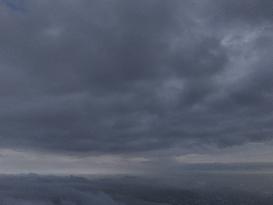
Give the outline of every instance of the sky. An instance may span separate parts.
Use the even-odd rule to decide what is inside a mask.
[[[113,174],[128,173],[143,174],[159,172],[180,171],[187,166],[197,164],[194,169],[201,170],[210,163],[213,167],[226,166],[230,167],[246,164],[257,169],[267,167],[273,170],[273,108],[272,104],[273,96],[273,35],[272,0],[168,0],[141,0],[135,1],[115,0],[56,0],[52,1],[30,0],[1,0],[0,6],[0,173],[14,173],[99,174]]]

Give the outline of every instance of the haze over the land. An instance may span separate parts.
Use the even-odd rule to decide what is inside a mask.
[[[46,174],[116,174],[125,173],[142,174],[178,173],[183,170],[219,170],[272,171],[273,153],[272,129],[273,117],[273,82],[272,55],[273,51],[272,0],[139,0],[135,1],[119,0],[58,0],[50,1],[28,0],[0,0],[0,173],[25,173],[32,172]]]

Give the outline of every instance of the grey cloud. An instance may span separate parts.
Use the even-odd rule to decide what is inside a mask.
[[[204,5],[194,4],[188,1],[145,1],[129,2],[95,1],[60,1],[51,2],[25,1],[26,12],[18,14],[5,10],[0,15],[0,65],[0,97],[0,130],[1,140],[0,147],[7,148],[40,150],[52,152],[75,152],[124,153],[165,149],[175,146],[182,146],[188,141],[193,141],[197,145],[205,143],[226,146],[271,138],[272,132],[270,127],[272,110],[270,105],[272,81],[269,54],[273,48],[267,43],[272,42],[272,29],[268,28],[261,30],[261,26],[268,25],[268,1],[240,1],[234,4],[226,1],[209,1]],[[246,36],[237,26],[239,20],[248,29],[258,31],[255,38]],[[217,11],[223,11],[222,18],[218,17]],[[255,60],[250,66],[242,60],[249,61]],[[229,27],[225,26],[223,19],[229,22]],[[234,80],[234,75],[243,77]],[[208,18],[200,19],[205,14]]]
[[[272,20],[271,16],[272,1],[268,0],[263,1],[249,0],[242,0],[238,1],[234,0],[229,1],[222,0],[218,1],[208,1],[209,3],[207,6],[209,7],[208,11],[212,14],[209,18],[211,18],[215,24],[219,24],[225,23],[226,26],[232,26],[233,24],[242,25],[246,24],[250,25],[265,24],[271,24]],[[212,2],[214,3],[210,4]]]

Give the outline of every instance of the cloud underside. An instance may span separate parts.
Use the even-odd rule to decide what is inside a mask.
[[[103,0],[85,1],[68,1],[40,2],[28,0],[24,2],[24,12],[19,12],[4,5],[0,7],[0,148],[35,150],[48,152],[79,153],[126,153],[169,149],[175,147],[183,148],[197,147],[207,144],[223,147],[272,139],[272,119],[273,81],[272,56],[273,48],[272,12],[273,2],[269,0],[193,1],[142,0],[133,2]]]

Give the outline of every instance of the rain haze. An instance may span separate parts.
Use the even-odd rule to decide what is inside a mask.
[[[273,205],[273,139],[273,0],[148,0],[76,0],[0,0],[0,204],[74,205],[117,205],[173,205],[180,204],[197,205],[232,204]]]

